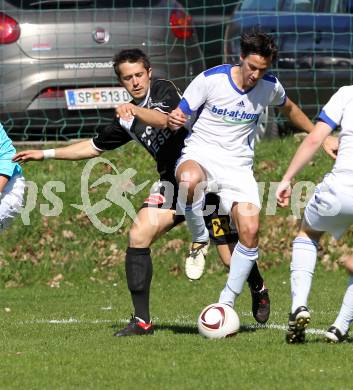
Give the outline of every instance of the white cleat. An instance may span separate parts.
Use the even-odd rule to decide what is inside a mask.
[[[205,258],[207,254],[209,245],[207,241],[206,243],[193,243],[190,250],[189,255],[186,259],[185,266],[185,272],[187,277],[191,280],[196,280],[200,279],[203,274],[205,267]]]

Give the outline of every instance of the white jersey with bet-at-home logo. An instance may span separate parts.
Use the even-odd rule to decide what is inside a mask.
[[[342,126],[339,135],[339,148],[335,164],[332,171],[334,173],[339,171],[353,171],[353,165],[352,161],[353,151],[353,86],[344,86],[335,93],[324,107],[319,115],[319,119],[325,122],[334,130],[338,126]]]
[[[209,69],[198,75],[187,88],[179,105],[182,111],[188,115],[196,114],[196,119],[192,127],[192,132],[185,142],[186,148],[198,149],[217,156],[221,159],[230,157],[234,162],[234,166],[252,166],[255,134],[257,123],[261,114],[268,105],[280,106],[285,104],[286,98],[285,91],[277,78],[271,75],[266,75],[257,82],[255,86],[245,91],[238,89],[231,76],[232,65],[226,64]]]
[[[311,228],[317,231],[323,231],[330,232],[337,240],[353,223],[353,166],[352,162],[353,148],[353,86],[344,86],[335,93],[321,111],[319,118],[333,129],[340,125],[341,129],[339,135],[339,147],[335,164],[331,172],[326,174],[322,182],[316,186],[314,194],[307,204],[304,214],[307,222]]]

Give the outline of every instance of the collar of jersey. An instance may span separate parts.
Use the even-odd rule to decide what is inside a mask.
[[[241,91],[236,85],[232,78],[231,73],[232,65],[229,65],[228,69],[227,70],[228,78],[231,85],[236,92],[242,95],[244,95],[250,92],[256,85],[244,91]],[[234,66],[239,66],[239,64],[235,64]]]
[[[148,100],[150,96],[150,89],[149,87],[148,92],[144,100],[137,105],[137,106],[141,107],[145,107],[143,106],[147,105]]]

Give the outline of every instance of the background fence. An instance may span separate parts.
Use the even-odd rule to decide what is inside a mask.
[[[240,1],[192,0],[79,0],[68,1],[0,0],[0,118],[13,140],[61,140],[91,136],[103,126],[109,123],[115,111],[108,107],[125,100],[125,95],[110,88],[120,86],[112,67],[113,55],[124,48],[139,47],[150,56],[155,77],[171,78],[182,90],[201,71],[222,62],[239,62],[239,39],[242,32],[260,29],[273,35],[279,47],[279,58],[271,71],[280,78],[290,98],[298,103],[311,118],[315,117],[323,105],[336,89],[345,84],[352,84],[352,0],[283,0],[248,0]],[[278,128],[284,132],[291,130],[274,109],[265,115],[268,134],[278,134]]]

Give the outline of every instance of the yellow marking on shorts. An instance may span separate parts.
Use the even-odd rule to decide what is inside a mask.
[[[229,235],[231,231],[230,228],[227,217],[220,217],[216,218],[212,218],[212,226],[214,237],[224,236],[225,235]]]

